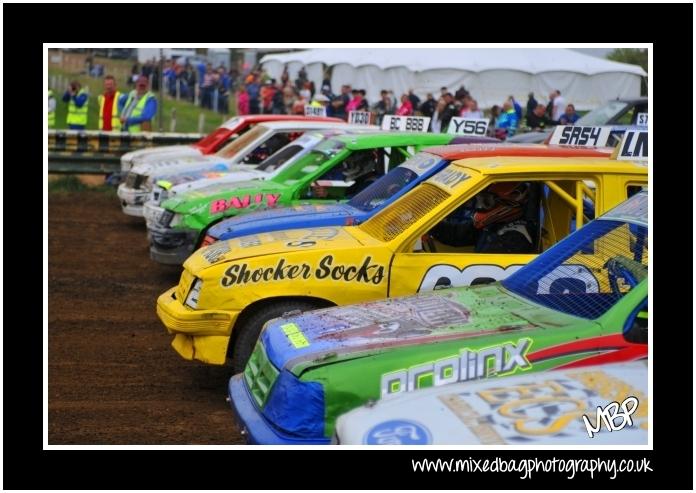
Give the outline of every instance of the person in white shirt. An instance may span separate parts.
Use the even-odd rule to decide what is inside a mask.
[[[552,116],[553,121],[559,121],[560,117],[564,114],[566,107],[565,101],[561,94],[560,90],[555,90],[552,94],[553,105]]]
[[[478,107],[477,101],[473,99],[469,99],[467,102],[467,107],[461,111],[460,116],[473,119],[477,119],[484,118],[483,113]]]

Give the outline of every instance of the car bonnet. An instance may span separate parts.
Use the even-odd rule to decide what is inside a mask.
[[[366,356],[404,347],[499,334],[503,331],[520,331],[545,327],[554,328],[577,323],[580,319],[535,304],[513,295],[497,284],[443,290],[431,293],[308,312],[289,318],[280,318],[270,322],[262,333],[260,338],[271,362],[279,369],[286,369],[297,374],[308,367]]]
[[[209,230],[209,235],[217,239],[235,237],[282,229],[304,228],[322,225],[329,222],[336,225],[345,224],[361,212],[346,204],[307,204],[303,205],[264,210],[230,218],[217,224]]]
[[[255,257],[265,257],[270,256],[283,259],[283,254],[294,253],[305,254],[310,251],[332,251],[337,249],[354,248],[361,246],[360,242],[344,228],[336,227],[324,228],[299,229],[244,236],[224,241],[217,242],[207,247],[199,249],[190,256],[184,264],[185,268],[194,273],[215,265],[234,262]]]

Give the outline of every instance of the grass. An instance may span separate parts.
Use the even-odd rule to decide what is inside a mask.
[[[92,186],[88,185],[76,175],[64,175],[53,179],[49,179],[48,186],[49,193],[69,193],[76,192],[93,191],[112,195],[116,196],[116,189],[113,187],[106,184],[100,184],[96,186]]]
[[[210,133],[233,114],[225,116],[210,110],[204,109],[185,101],[179,101],[165,96],[163,108],[163,131],[169,132],[172,114],[172,110],[176,110],[176,132],[189,133],[198,133],[199,114],[204,113],[204,119],[203,133]],[[102,90],[102,79],[89,77],[85,74],[75,74],[63,69],[55,67],[49,67],[49,85],[51,76],[62,76],[66,82],[74,79],[79,81],[83,87],[89,87],[90,96],[88,103],[88,119],[87,130],[98,130],[98,96]],[[66,129],[67,103],[62,102],[63,88],[53,88],[57,103],[56,112],[56,129]],[[121,77],[114,73],[119,89],[124,92],[129,91],[129,87],[125,85],[125,75]],[[158,131],[158,115],[153,120],[153,131]],[[129,64],[127,74],[133,61],[109,60],[109,63],[120,62],[125,62]],[[235,108],[234,98],[230,97],[230,110]],[[99,63],[98,57],[95,63]],[[159,98],[159,94],[155,94]]]

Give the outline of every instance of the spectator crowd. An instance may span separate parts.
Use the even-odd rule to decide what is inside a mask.
[[[305,114],[305,106],[324,107],[326,115],[346,119],[351,111],[371,111],[375,117],[373,123],[380,125],[385,115],[424,116],[431,118],[429,132],[447,132],[453,117],[489,120],[489,135],[504,139],[513,135],[521,128],[540,130],[550,126],[574,124],[579,117],[573,104],[567,104],[559,89],[551,92],[546,104],[537,100],[533,93],[529,93],[525,108],[511,95],[499,105],[493,105],[485,115],[473,95],[462,85],[453,93],[446,87],[441,87],[437,98],[430,92],[423,101],[411,89],[397,98],[393,91],[386,89],[381,90],[379,99],[371,104],[367,99],[365,89],[354,88],[346,83],[334,94],[329,77],[324,78],[318,91],[303,67],[295,80],[291,80],[286,67],[278,81],[259,68],[240,75],[236,68],[228,70],[222,65],[216,68],[210,63],[200,60],[169,59],[165,61],[162,73],[163,88],[169,96],[191,101],[203,107],[225,114],[230,113],[230,94],[236,94],[236,111],[237,115],[256,114]],[[116,91],[116,81],[110,74],[104,77],[104,94],[99,96],[99,128],[106,130],[125,130],[136,131],[147,128],[156,111],[157,103],[154,95],[159,89],[159,65],[154,59],[141,64],[134,64],[126,84],[134,89],[124,95]],[[68,127],[74,129],[84,129],[86,124],[88,96],[75,80],[61,98],[68,104]],[[49,122],[54,122],[55,101],[53,93],[49,91]],[[103,67],[92,65],[91,58],[88,62],[88,74],[101,77]]]
[[[295,81],[291,81],[286,67],[278,82],[259,69],[253,70],[244,77],[237,90],[237,113],[241,115],[248,114],[304,114],[306,105],[326,107],[326,115],[346,119],[350,111],[371,111],[375,116],[375,124],[379,125],[385,115],[424,116],[431,118],[429,131],[446,133],[453,117],[464,117],[472,119],[489,118],[489,134],[503,139],[512,136],[522,127],[537,130],[559,124],[574,124],[579,117],[573,104],[567,104],[558,89],[550,93],[548,103],[544,104],[536,100],[533,93],[529,94],[525,109],[512,95],[499,105],[494,105],[486,116],[468,90],[463,85],[453,93],[446,87],[442,87],[437,99],[429,92],[423,102],[412,89],[397,98],[393,91],[382,89],[379,100],[372,104],[366,99],[366,90],[343,85],[337,93],[332,92],[330,80],[325,78],[318,92],[303,67]]]

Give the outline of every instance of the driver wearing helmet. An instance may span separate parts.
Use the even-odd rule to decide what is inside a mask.
[[[502,182],[491,185],[460,207],[431,230],[430,234],[440,242],[450,246],[473,246],[476,253],[533,253],[534,244],[528,224],[524,217],[529,196],[530,184],[526,182]]]

